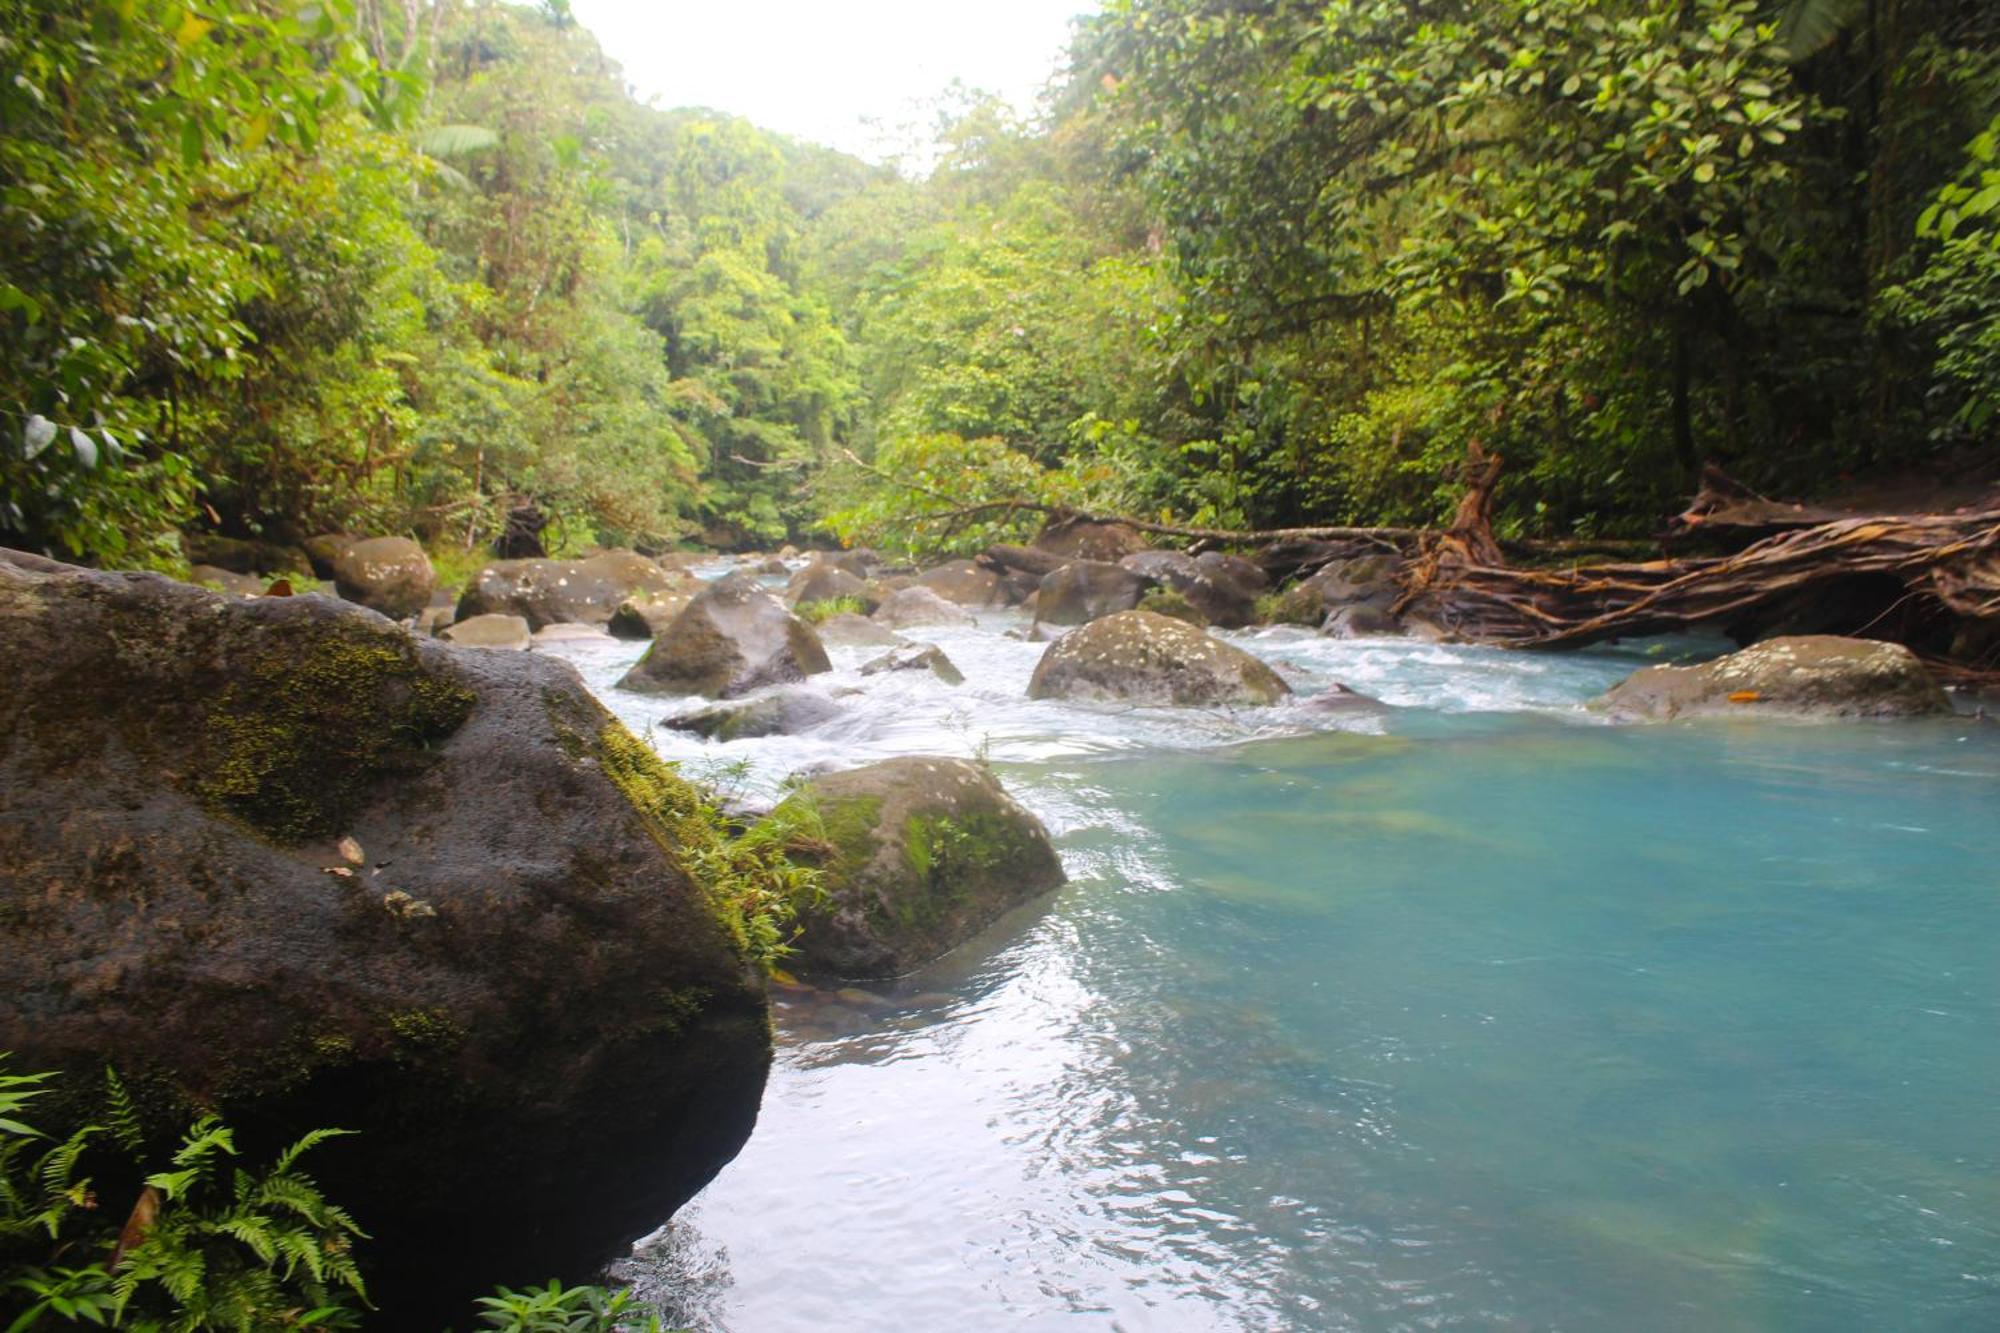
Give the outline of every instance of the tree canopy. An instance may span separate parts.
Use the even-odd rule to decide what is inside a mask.
[[[1758,487],[1804,494],[1864,469],[1927,468],[1989,445],[2000,400],[2000,16],[1976,0],[1453,0],[1115,0],[1084,20],[1037,116],[966,91],[943,104],[935,165],[915,176],[781,137],[721,113],[643,106],[566,5],[464,0],[0,0],[0,541],[104,563],[176,565],[186,531],[286,539],[332,529],[410,533],[435,546],[482,550],[526,510],[556,546],[768,545],[805,538],[971,547],[1030,521],[1004,508],[945,524],[934,515],[1012,497],[1209,525],[1438,521],[1472,445],[1509,460],[1496,511],[1504,533],[1565,537],[1647,532],[1711,461]]]

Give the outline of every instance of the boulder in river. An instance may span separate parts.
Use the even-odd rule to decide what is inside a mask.
[[[1153,579],[1113,563],[1077,560],[1063,564],[1040,580],[1035,603],[1035,621],[1055,625],[1079,625],[1115,612],[1135,609],[1147,590],[1156,585]]]
[[[341,532],[316,535],[308,538],[301,544],[313,575],[322,580],[331,581],[334,577],[334,567],[341,554],[350,546],[366,538],[359,534]]]
[[[874,611],[881,601],[862,578],[839,567],[814,562],[792,576],[785,592],[785,601],[795,608],[806,604],[847,601],[857,604],[864,615]]]
[[[619,687],[642,692],[733,697],[770,685],[794,681],[831,669],[825,650],[812,628],[790,612],[752,576],[739,572],[710,584],[667,626],[635,666],[619,682]]]
[[[267,579],[283,576],[306,576],[314,573],[307,553],[297,547],[270,541],[232,538],[212,533],[186,535],[182,542],[190,564],[211,566],[240,574],[260,576]]]
[[[650,560],[631,551],[608,551],[573,560],[535,559],[497,561],[480,569],[461,597],[457,613],[462,618],[485,613],[515,614],[526,618],[534,630],[553,623],[607,624],[625,600],[639,594],[691,589],[692,576],[666,571]]]
[[[1126,556],[1147,550],[1149,543],[1145,537],[1124,523],[1071,520],[1050,523],[1031,543],[1035,549],[1068,558],[1116,562]]]
[[[530,654],[466,652],[413,636],[374,613],[327,597],[228,599],[153,575],[91,572],[8,552],[0,560],[0,934],[0,1045],[17,1069],[63,1073],[44,1115],[60,1116],[62,1089],[94,1087],[114,1064],[154,1128],[170,1130],[211,1108],[228,1119],[252,1161],[317,1126],[360,1131],[315,1150],[311,1173],[372,1235],[362,1259],[384,1327],[436,1328],[463,1317],[470,1297],[530,1275],[580,1280],[691,1196],[737,1151],[754,1122],[770,1055],[766,1008],[739,911],[689,876],[715,834],[686,817],[693,791],[592,700],[569,665]]]
[[[613,636],[628,639],[653,639],[693,600],[694,588],[677,588],[669,590],[639,593],[622,601],[606,627]]]
[[[877,624],[893,629],[930,625],[973,624],[975,619],[960,606],[942,597],[929,587],[915,586],[898,590],[885,597],[872,618]]]
[[[906,641],[892,630],[867,618],[853,613],[844,612],[828,617],[815,627],[824,645],[829,648],[866,647],[894,647]]]
[[[1117,562],[1125,569],[1179,593],[1205,617],[1209,623],[1222,628],[1241,628],[1254,622],[1258,591],[1242,579],[1241,571],[1232,566],[1202,563],[1198,558],[1176,551],[1150,550],[1126,557]],[[1246,560],[1240,564],[1254,570]]]
[[[454,622],[440,632],[439,637],[459,646],[513,650],[526,650],[530,645],[532,635],[527,622],[523,617],[489,613]]]
[[[890,977],[910,972],[958,946],[1010,909],[1064,883],[1062,867],[1040,821],[1013,801],[989,771],[967,760],[908,756],[817,778],[794,801],[812,803],[831,849],[824,861],[826,900],[801,912],[795,967],[807,975],[853,979]]]
[[[659,726],[723,742],[780,735],[793,735],[827,721],[840,714],[840,707],[822,695],[803,690],[786,690],[753,699],[720,703],[690,713],[660,720]]]
[[[1288,686],[1268,666],[1250,654],[1181,621],[1137,609],[1101,618],[1066,634],[1046,650],[1033,675],[1028,691],[1031,698],[1206,706],[1222,704],[1262,705],[1276,702],[1291,693]]]
[[[1701,715],[1759,716],[1772,715],[1798,718],[1910,717],[1951,712],[1950,701],[1919,659],[1903,645],[1835,636],[1813,635],[1775,638],[1694,667],[1657,666],[1641,669],[1599,698],[1596,705],[1617,718],[1658,720]]]
[[[916,586],[926,588],[946,600],[962,606],[977,607],[1000,607],[1008,604],[1008,584],[999,573],[968,560],[956,560],[928,570],[917,576]]]
[[[334,580],[339,596],[397,620],[414,617],[428,605],[437,580],[425,550],[412,539],[397,537],[377,537],[346,545],[334,562]]]
[[[964,676],[941,648],[933,644],[915,643],[894,649],[866,663],[860,670],[864,677],[899,671],[928,671],[950,686],[964,683]]]
[[[197,564],[190,568],[188,582],[240,597],[254,597],[262,595],[267,585],[267,580],[210,565]]]

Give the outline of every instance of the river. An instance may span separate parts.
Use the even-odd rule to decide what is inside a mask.
[[[694,704],[613,689],[641,644],[560,644],[607,705],[669,758],[754,803],[793,771],[915,753],[982,756],[1056,837],[1071,883],[922,974],[861,992],[777,992],[778,1055],[756,1133],[735,1163],[619,1271],[692,1327],[722,1331],[1543,1329],[1956,1330],[2000,1324],[2000,728],[1977,718],[1820,726],[1733,720],[1645,727],[1604,726],[1582,704],[1641,663],[1702,650],[1690,642],[1558,656],[1385,640],[1340,642],[1285,628],[1228,634],[1308,694],[1336,680],[1382,701],[1380,709],[1153,710],[1032,703],[1024,688],[1042,647],[1009,637],[1026,619],[997,613],[932,633],[968,678],[952,688],[921,672],[861,678],[870,649],[834,650],[835,671],[810,682],[844,711],[807,735],[718,745],[652,726]]]

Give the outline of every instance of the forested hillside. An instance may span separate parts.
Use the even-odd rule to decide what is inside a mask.
[[[1433,521],[1450,511],[1470,444],[1508,459],[1497,507],[1503,533],[1560,536],[1648,532],[1712,460],[1757,487],[1806,495],[1876,469],[1954,470],[1990,444],[2000,393],[2000,15],[1978,0],[1564,0],[1455,3],[1121,0],[1082,22],[1039,120],[971,95],[941,117],[938,163],[919,179],[779,137],[722,114],[645,107],[564,2],[0,0],[0,542],[110,565],[177,565],[184,532],[287,539],[333,529],[415,535],[436,550],[482,551],[510,533],[560,551],[597,545],[750,547],[811,538],[969,548],[1034,517],[1005,507],[931,522],[984,500],[1032,499],[1212,525]]]

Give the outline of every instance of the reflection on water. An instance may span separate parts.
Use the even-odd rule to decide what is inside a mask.
[[[781,1051],[755,1137],[703,1196],[635,1257],[626,1272],[693,1326],[726,1330],[1547,1328],[1692,1329],[2000,1328],[2000,1044],[2000,730],[1964,719],[1893,726],[1700,725],[1626,729],[1588,725],[1574,705],[1632,667],[1633,656],[1540,657],[1402,644],[1340,644],[1285,633],[1238,636],[1308,688],[1337,678],[1396,704],[1357,733],[1304,709],[1194,715],[1031,705],[1019,696],[1039,648],[1001,638],[1004,621],[939,637],[971,681],[957,695],[927,678],[870,679],[837,733],[709,747],[655,732],[670,755],[748,759],[753,787],[807,762],[852,762],[987,736],[1004,780],[1057,834],[1073,883],[923,975],[864,991],[777,994]],[[631,648],[577,650],[601,690]],[[684,704],[606,695],[635,726]]]

